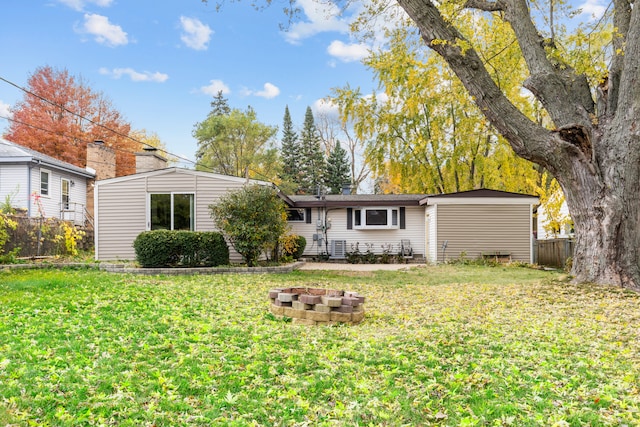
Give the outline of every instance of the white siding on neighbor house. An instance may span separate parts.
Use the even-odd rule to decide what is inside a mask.
[[[360,252],[365,253],[369,247],[375,254],[380,254],[388,247],[392,255],[399,253],[401,240],[409,240],[415,256],[421,256],[425,255],[425,238],[424,207],[405,207],[405,229],[347,229],[347,208],[328,209],[327,216],[331,223],[331,227],[327,231],[327,242],[320,248],[313,240],[313,234],[322,234],[321,230],[316,230],[316,221],[318,217],[318,212],[314,207],[312,218],[312,224],[290,223],[294,232],[303,236],[308,240],[304,255],[309,256],[317,255],[323,252],[331,252],[331,240],[345,240],[347,245],[347,252],[355,251],[356,243]]]
[[[457,204],[447,205],[439,204],[437,208],[437,248],[441,248],[444,241],[448,241],[444,257],[442,251],[438,251],[437,260],[441,261],[460,258],[475,259],[481,257],[483,253],[498,251],[511,253],[511,259],[531,263],[531,206],[527,204],[504,204],[500,205],[486,204]]]
[[[84,210],[86,206],[86,192],[87,178],[69,173],[65,173],[52,168],[31,167],[31,193],[40,194],[41,186],[41,170],[45,170],[49,172],[49,194],[40,196],[39,200],[43,213],[43,217],[54,217],[73,221],[77,223],[83,223],[84,217]],[[63,178],[71,182],[70,188],[69,199],[70,206],[68,212],[62,212],[62,182]],[[31,197],[31,216],[34,217],[40,216],[39,206],[34,197]]]
[[[0,202],[4,203],[8,198],[14,208],[22,208],[27,209],[29,202],[29,194],[28,181],[29,173],[28,166],[24,165],[11,165],[7,164],[2,166],[0,169]]]
[[[220,197],[245,185],[245,180],[234,178],[226,179],[216,175],[193,171],[177,169],[170,169],[97,182],[95,195],[96,216],[96,260],[135,260],[135,252],[132,245],[138,234],[149,229],[148,207],[149,193],[195,193],[195,231],[214,231],[215,227],[208,207],[217,201]],[[231,261],[241,261],[242,258],[229,243]]]

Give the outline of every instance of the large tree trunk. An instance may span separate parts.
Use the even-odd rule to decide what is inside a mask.
[[[530,74],[523,84],[545,108],[557,128],[549,130],[525,117],[506,97],[493,80],[475,51],[455,27],[455,20],[443,18],[432,0],[397,0],[400,5],[417,25],[426,44],[445,59],[490,122],[507,140],[518,155],[542,166],[551,172],[563,188],[576,231],[576,238],[572,272],[576,281],[609,284],[640,291],[640,85],[637,81],[640,68],[640,7],[632,8],[627,0],[615,0],[615,25],[619,33],[613,37],[614,51],[607,82],[592,91],[585,76],[577,74],[570,66],[558,62],[558,57],[547,57],[546,44],[533,23],[526,0],[467,0],[467,7],[492,12],[500,11],[505,20],[511,24]],[[592,93],[598,93],[597,102],[593,100]]]

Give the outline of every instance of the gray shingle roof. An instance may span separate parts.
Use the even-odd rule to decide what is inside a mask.
[[[0,163],[24,163],[39,162],[45,166],[77,174],[89,178],[94,178],[95,174],[87,170],[68,163],[31,149],[1,138],[0,139]]]

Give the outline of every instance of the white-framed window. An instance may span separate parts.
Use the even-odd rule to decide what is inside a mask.
[[[70,180],[66,179],[62,178],[64,179],[61,179],[61,209],[64,210],[68,210],[70,206]]]
[[[355,229],[392,229],[399,228],[399,212],[398,208],[368,208],[364,209],[353,209],[353,224]]]
[[[305,209],[287,209],[287,221],[292,222],[305,222]]]
[[[182,230],[193,231],[195,227],[195,197],[193,193],[151,193],[149,196],[149,230],[156,230],[163,229],[170,230]]]
[[[50,175],[51,177],[50,171],[42,169],[40,171],[40,195],[43,196],[49,197],[50,195]]]

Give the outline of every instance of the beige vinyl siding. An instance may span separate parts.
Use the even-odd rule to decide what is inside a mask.
[[[245,184],[245,180],[233,178],[229,179],[211,174],[187,170],[171,169],[102,181],[98,183],[96,194],[97,217],[96,234],[96,260],[134,260],[135,254],[132,245],[138,234],[148,229],[148,195],[152,193],[195,193],[195,231],[214,231],[215,227],[209,211],[209,205],[214,203],[223,195],[240,188]],[[242,258],[229,243],[231,261],[240,262]]]
[[[463,255],[469,259],[475,259],[481,257],[483,253],[495,251],[510,252],[512,260],[530,262],[531,253],[530,204],[509,204],[497,205],[479,204],[467,205],[457,204],[455,205],[437,205],[437,248],[441,248],[444,241],[448,241],[445,255],[446,259],[455,259]],[[443,261],[442,251],[438,249],[438,260]]]
[[[135,260],[135,254],[132,244],[138,234],[147,229],[147,223],[145,178],[141,178],[118,182],[108,185],[99,185],[96,189],[96,216],[95,220],[96,242],[95,257],[99,260]]]
[[[342,208],[328,211],[327,217],[331,219],[331,227],[326,234],[330,251],[331,240],[345,240],[347,244],[347,251],[352,251],[357,243],[361,252],[367,251],[368,246],[374,253],[381,254],[385,247],[390,247],[390,254],[397,254],[400,250],[400,242],[404,239],[410,240],[414,255],[421,256],[425,255],[425,238],[424,207],[406,207],[405,214],[406,229],[363,230],[359,229],[347,229],[347,208]]]
[[[314,256],[322,253],[325,249],[324,245],[321,247],[318,246],[318,242],[313,240],[313,234],[321,234],[321,231],[317,230],[317,221],[319,217],[318,208],[311,208],[311,223],[306,223],[306,217],[304,221],[300,221],[288,222],[291,233],[305,237],[306,241],[305,250],[303,254],[305,256]]]

